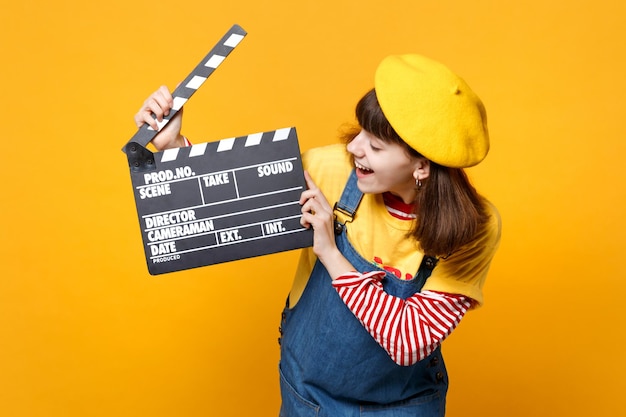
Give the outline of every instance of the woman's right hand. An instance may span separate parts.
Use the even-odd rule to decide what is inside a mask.
[[[134,119],[136,125],[139,129],[144,123],[147,124],[155,130],[158,130],[157,120],[160,123],[170,112],[173,106],[173,98],[169,90],[166,86],[162,86],[149,96],[145,101],[139,111],[135,114]],[[160,151],[166,149],[186,146],[185,140],[181,133],[183,108],[181,108],[157,134],[152,140],[152,142],[156,149]]]
[[[333,280],[355,269],[339,250],[335,242],[334,223],[334,215],[333,210],[323,193],[317,186],[307,171],[304,171],[304,177],[308,188],[301,195],[300,200],[302,216],[300,222],[303,227],[308,228],[313,227],[313,252],[326,268],[330,276]]]

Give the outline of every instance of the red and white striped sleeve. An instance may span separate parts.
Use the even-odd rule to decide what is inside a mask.
[[[471,306],[471,298],[460,295],[428,291],[417,293],[405,300],[385,293],[381,281],[386,273],[379,271],[362,274],[353,272],[342,275],[333,281],[333,285],[346,305],[374,338],[386,351],[394,362],[402,366],[412,365],[430,355],[454,329]]]

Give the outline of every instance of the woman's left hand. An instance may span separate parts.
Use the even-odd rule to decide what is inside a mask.
[[[308,228],[312,226],[314,233],[313,251],[326,268],[333,279],[345,273],[354,269],[337,248],[335,241],[334,226],[334,216],[333,209],[322,192],[317,186],[306,170],[304,174],[308,189],[301,194],[300,202],[302,209],[301,226]]]

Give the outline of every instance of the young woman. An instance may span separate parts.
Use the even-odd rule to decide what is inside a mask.
[[[488,153],[489,143],[484,106],[466,83],[443,65],[417,54],[387,57],[378,67],[373,88],[359,101],[355,110],[359,126],[345,137],[347,143],[312,149],[302,155],[308,189],[301,194],[302,226],[314,228],[314,247],[303,250],[281,322],[280,384],[282,396],[281,417],[328,416],[444,416],[448,379],[440,347],[468,310],[483,304],[482,288],[500,239],[500,220],[496,209],[475,191],[463,169],[480,163]],[[172,107],[172,97],[163,86],[146,101],[135,117],[137,126],[147,122],[156,128],[152,113],[160,120]],[[181,117],[176,116],[154,140],[159,149],[187,144],[180,132]]]

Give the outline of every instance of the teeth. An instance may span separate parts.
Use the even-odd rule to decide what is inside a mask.
[[[355,161],[355,166],[360,169],[364,171],[372,172],[372,170],[356,162]]]

